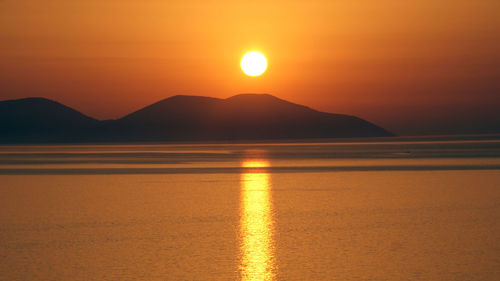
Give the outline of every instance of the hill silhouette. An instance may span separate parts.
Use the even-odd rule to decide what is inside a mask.
[[[307,107],[289,102],[267,94],[241,94],[225,99],[179,95],[162,100],[116,120],[98,121],[54,101],[36,98],[0,102],[0,141],[29,142],[50,141],[54,142],[123,141],[151,141],[246,140],[307,138],[366,137],[390,136],[392,134],[384,129],[357,117],[353,116],[320,112]]]
[[[67,141],[74,140],[76,141],[86,136],[89,131],[98,126],[100,122],[60,103],[44,98],[23,98],[25,99],[9,100],[0,102],[0,141],[5,142],[38,142],[63,140]]]

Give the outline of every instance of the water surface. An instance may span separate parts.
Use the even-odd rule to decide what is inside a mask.
[[[23,146],[0,146],[0,280],[500,280],[500,142],[494,140],[442,141],[347,142],[222,144]]]

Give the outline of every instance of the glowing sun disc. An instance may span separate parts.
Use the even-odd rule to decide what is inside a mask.
[[[241,61],[240,65],[244,73],[250,76],[258,76],[265,72],[265,71],[267,67],[267,61],[265,57],[265,56],[258,52],[250,52],[246,54],[245,54],[241,60]]]

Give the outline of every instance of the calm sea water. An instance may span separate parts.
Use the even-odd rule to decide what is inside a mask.
[[[391,142],[218,144],[28,146],[0,146],[0,280],[478,280],[500,280],[500,140],[447,140],[429,141],[417,139]]]

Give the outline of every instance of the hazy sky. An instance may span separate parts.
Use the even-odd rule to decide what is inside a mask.
[[[396,132],[409,134],[453,130],[467,119],[471,127],[488,120],[500,120],[500,0],[419,0],[412,1],[390,0],[318,0],[314,1],[272,0],[237,1],[193,0],[156,1],[152,0],[0,0],[0,99],[40,96],[54,99],[99,119],[116,118],[146,105],[175,94],[205,95],[224,98],[239,93],[264,92],[324,111],[358,115]],[[258,50],[267,56],[270,65],[265,75],[255,78],[244,76],[239,67],[239,61],[244,52]]]

